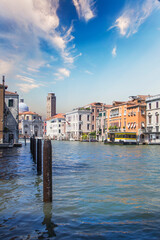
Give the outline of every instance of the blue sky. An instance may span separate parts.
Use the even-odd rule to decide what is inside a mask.
[[[10,91],[18,91],[19,95],[24,98],[31,110],[36,112],[45,116],[46,110],[46,97],[48,92],[55,92],[57,99],[57,112],[66,112],[71,110],[76,107],[85,105],[91,102],[100,101],[110,105],[113,100],[126,100],[128,96],[140,94],[150,94],[152,95],[160,93],[160,2],[156,0],[46,0],[0,0],[0,71],[1,75],[5,74],[7,83]]]

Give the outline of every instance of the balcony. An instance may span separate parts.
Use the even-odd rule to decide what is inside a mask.
[[[109,132],[121,132],[121,128],[112,128],[114,129],[109,129]]]

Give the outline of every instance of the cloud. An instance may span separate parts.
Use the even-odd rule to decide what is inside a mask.
[[[10,59],[14,59],[18,54],[20,59],[17,59],[17,66],[20,63],[26,64],[26,60],[27,62],[32,59],[34,62],[43,61],[43,53],[40,44],[40,39],[45,40],[52,48],[57,50],[60,55],[65,63],[73,63],[75,58],[72,52],[71,48],[74,37],[72,34],[73,30],[73,24],[69,28],[64,31],[64,27],[60,26],[60,21],[58,16],[57,11],[59,7],[59,0],[18,0],[0,0],[0,20],[3,24],[5,31],[0,32],[0,37],[6,45],[1,45],[0,50],[1,54],[4,50],[4,53],[9,55]],[[37,72],[39,69],[31,65],[26,69],[32,72]]]
[[[112,51],[112,56],[115,57],[116,57],[117,53],[117,47],[115,46]]]
[[[86,22],[95,17],[94,8],[93,10],[94,1],[92,0],[72,0],[78,14],[79,18],[84,19]]]
[[[160,9],[160,3],[156,0],[141,0],[136,4],[133,5],[135,6],[131,6],[131,5],[126,7],[120,17],[116,19],[115,24],[109,28],[109,30],[113,28],[118,28],[120,32],[121,35],[124,36],[128,37],[133,34],[135,34],[138,30],[139,28],[151,14],[155,9]]]
[[[22,92],[27,93],[33,89],[35,88],[39,88],[39,84],[30,84],[24,83],[26,84],[22,83],[21,83],[17,84],[17,85]]]
[[[35,79],[20,75],[16,75],[16,77],[22,82],[26,82],[24,83],[18,83],[17,85],[21,91],[27,93],[33,89],[36,88],[38,88],[43,85],[39,83],[36,83]]]
[[[40,71],[34,68],[28,67],[27,70],[33,72],[38,72]]]
[[[63,80],[65,78],[70,76],[70,71],[68,69],[64,68],[59,68],[57,73],[54,73],[55,77],[56,75],[56,80]]]
[[[13,66],[13,62],[9,61],[5,61],[1,59],[0,60],[0,71],[1,75],[6,75],[7,74],[12,70]]]
[[[85,74],[86,73],[90,75],[93,75],[93,73],[87,70],[85,70]]]
[[[20,79],[22,81],[30,83],[34,83],[36,81],[32,78],[27,77],[25,76],[17,75],[16,77]]]

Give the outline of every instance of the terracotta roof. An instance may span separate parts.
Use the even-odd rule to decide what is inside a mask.
[[[139,107],[141,106],[142,107],[146,107],[146,103],[138,103],[140,104],[129,105],[127,108],[127,109]]]
[[[88,104],[83,107],[96,106],[101,107],[106,104],[98,102],[94,102],[89,104]]]
[[[44,120],[47,121],[52,119],[61,118],[65,119],[65,114],[61,113],[57,114],[53,116],[46,119]]]
[[[114,105],[104,105],[104,107],[109,108],[110,108]]]
[[[29,111],[25,112],[20,112],[19,115],[38,115],[39,116],[37,113]]]
[[[5,95],[18,95],[17,92],[15,92],[5,91]]]

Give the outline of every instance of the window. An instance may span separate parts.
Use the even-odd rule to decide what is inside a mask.
[[[13,99],[9,99],[8,101],[8,105],[9,107],[13,107]]]
[[[94,130],[94,125],[92,125],[92,130]]]
[[[148,117],[148,123],[151,124],[152,120],[152,116],[150,114]]]
[[[149,109],[151,109],[151,103],[149,103]]]
[[[81,130],[81,124],[79,124],[79,130]]]
[[[156,102],[156,108],[158,108],[158,102]]]
[[[94,116],[92,116],[92,121],[94,121]]]
[[[159,126],[156,126],[156,132],[159,132]]]
[[[61,127],[60,123],[59,126],[60,127]]]
[[[79,115],[79,121],[81,121],[81,115]]]
[[[59,133],[61,133],[61,130],[59,128]]]
[[[89,130],[89,124],[87,124],[87,130]]]
[[[89,121],[89,115],[87,115],[87,121]]]
[[[156,118],[156,124],[160,123],[159,122],[159,115],[157,113]]]
[[[97,109],[97,112],[99,112],[99,109]]]
[[[26,120],[29,120],[29,116],[25,117],[28,119]]]
[[[92,112],[94,112],[94,109],[92,109]]]

